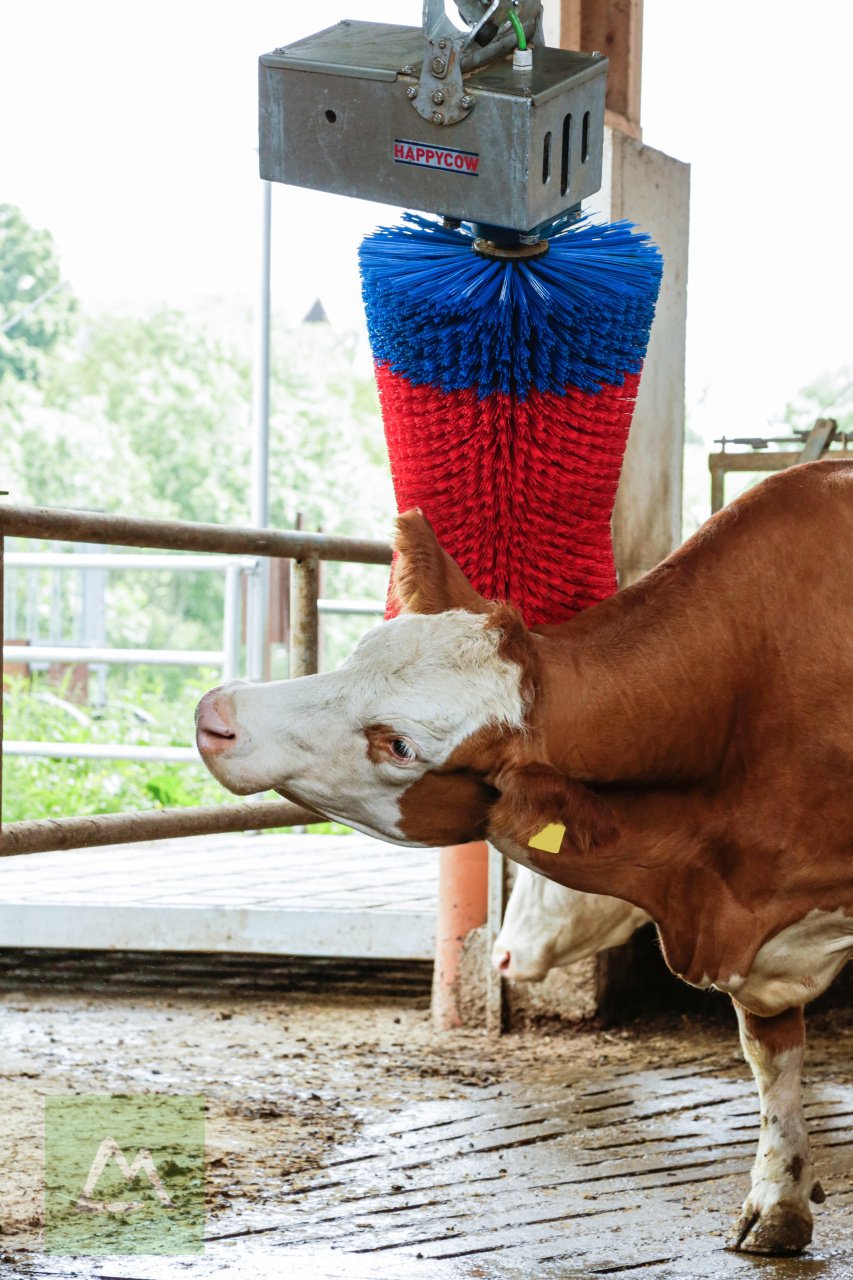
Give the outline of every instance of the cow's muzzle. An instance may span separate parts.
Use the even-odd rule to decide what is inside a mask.
[[[203,696],[196,709],[196,738],[198,749],[203,757],[230,751],[237,740],[237,732],[232,723],[228,696],[217,687]]]

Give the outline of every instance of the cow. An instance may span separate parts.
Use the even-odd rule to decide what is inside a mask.
[[[492,966],[512,982],[537,982],[543,980],[550,969],[570,965],[628,941],[635,931],[651,919],[640,907],[606,895],[577,892],[519,865],[501,927],[492,949]]]
[[[727,991],[735,1003],[743,1048],[758,1085],[762,1122],[750,1190],[733,1234],[733,1248],[760,1254],[797,1253],[812,1239],[812,1203],[824,1198],[813,1167],[801,1098],[805,1003],[825,990],[853,950],[853,699],[853,463],[821,460],[771,477],[732,503],[646,577],[560,625],[527,628],[511,605],[480,598],[416,510],[399,517],[393,587],[401,613],[369,632],[337,671],[260,686],[231,681],[203,697],[197,713],[197,745],[214,776],[240,795],[272,788],[287,798],[388,841],[424,847],[487,838],[508,857],[571,889],[622,898],[654,919],[668,966],[690,984]]]

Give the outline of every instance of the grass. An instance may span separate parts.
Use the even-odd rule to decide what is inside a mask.
[[[192,746],[194,708],[201,695],[217,682],[217,671],[202,671],[192,677],[186,673],[137,668],[108,675],[104,706],[80,705],[70,699],[70,676],[57,687],[42,674],[4,677],[4,740],[161,746]],[[240,802],[241,798],[228,793],[201,764],[53,758],[4,755],[2,822]],[[344,833],[350,829],[334,823],[319,823],[311,826],[311,832]]]

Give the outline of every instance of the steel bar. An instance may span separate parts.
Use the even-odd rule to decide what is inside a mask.
[[[208,523],[143,519],[54,508],[29,507],[0,504],[0,533],[11,536],[176,550],[206,551],[240,555],[264,555],[303,559],[307,557],[340,562],[390,565],[392,556],[391,545],[375,540],[364,540],[332,535],[247,527],[231,527]]]
[[[257,561],[256,557],[235,557],[231,555],[156,554],[152,555],[112,553],[65,552],[13,552],[6,552],[7,565],[21,567],[50,568],[153,570],[188,572],[214,572],[236,566],[249,571],[255,568]]]
[[[290,673],[292,678],[314,674],[318,671],[319,651],[319,617],[318,612],[319,564],[317,558],[308,558],[294,561],[291,568]]]
[[[232,562],[226,568],[225,581],[223,627],[223,661],[222,668],[223,682],[238,677],[240,665],[241,621],[241,574],[238,562]]]
[[[3,755],[63,759],[122,760],[156,762],[161,761],[203,764],[195,747],[153,746],[75,742],[54,742],[34,740],[11,740],[3,739],[2,750]]]
[[[51,851],[62,851],[85,847],[286,826],[305,825],[324,820],[316,814],[285,801],[259,802],[174,810],[144,811],[93,816],[16,822],[5,826],[0,834],[0,857]]]
[[[23,657],[21,646],[6,646],[3,650],[3,661],[35,663],[44,662],[132,665],[222,666],[225,654],[220,650],[166,650],[119,648],[100,648],[84,646],[34,645],[25,647]]]
[[[489,844],[487,917],[485,959],[486,1020],[487,1031],[492,1035],[499,1035],[505,1030],[505,989],[503,975],[494,969],[491,962],[492,950],[501,927],[505,903],[505,861],[503,855]]]
[[[384,616],[386,607],[384,602],[367,600],[339,600],[320,598],[317,603],[318,611],[321,614]]]
[[[0,529],[0,654],[5,653],[4,643],[4,593],[3,589],[4,581],[5,540]],[[3,732],[4,691],[5,685],[3,665],[5,660],[0,656],[0,744],[2,744]],[[2,833],[2,795],[3,791],[2,762],[2,751],[0,751],[0,833]]]

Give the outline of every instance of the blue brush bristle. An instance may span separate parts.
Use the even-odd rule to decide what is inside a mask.
[[[544,256],[526,260],[489,259],[472,251],[472,235],[419,215],[406,214],[403,225],[380,229],[365,238],[360,250],[360,268],[373,357],[417,384],[428,384],[449,391],[476,387],[481,397],[500,392],[525,398],[531,388],[562,394],[568,385],[596,394],[605,385],[621,385],[625,375],[639,373],[646,350],[663,268],[660,250],[628,221],[599,226],[585,218],[553,237]]]

